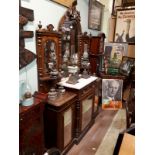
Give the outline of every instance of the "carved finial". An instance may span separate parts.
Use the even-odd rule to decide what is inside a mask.
[[[49,31],[53,31],[54,27],[52,24],[48,24],[50,25],[47,25],[47,30]]]
[[[85,36],[87,36],[87,32],[86,31],[82,34]]]
[[[103,37],[101,38],[106,38],[105,33],[99,33],[98,36]]]
[[[38,26],[40,30],[42,27],[41,22],[40,20]]]

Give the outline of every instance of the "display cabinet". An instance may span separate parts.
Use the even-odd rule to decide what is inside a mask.
[[[60,20],[58,27],[58,29],[62,34],[62,60],[64,57],[64,55],[67,55],[69,64],[70,66],[75,64],[75,65],[79,66],[80,61],[80,56],[78,50],[78,35],[80,35],[82,33],[81,28],[80,19],[80,15],[79,10],[78,12],[76,8],[77,2],[78,1],[74,1],[71,7],[68,9],[67,10]]]
[[[96,110],[94,111],[94,110],[95,90],[97,77],[93,77],[91,76],[90,78],[86,79],[81,78],[77,84],[74,84],[76,85],[66,83],[66,81],[65,80],[59,83],[59,84],[63,85],[66,89],[73,92],[77,94],[77,101],[75,107],[75,120],[74,137],[75,143],[78,144],[82,138],[87,132],[93,124],[95,120],[94,118],[94,114],[96,111]]]
[[[78,35],[78,49],[79,57],[80,59],[83,55],[84,51],[84,46],[86,43],[87,47],[87,51],[89,52],[90,44],[90,35],[87,34],[87,32],[83,32],[85,33]],[[81,65],[81,61],[79,61],[79,65],[81,69],[82,68]]]
[[[100,34],[98,35],[100,36],[91,36],[90,40],[90,44],[89,55],[91,67],[91,73],[94,74],[94,73],[98,75],[100,74],[98,73],[102,70],[104,55],[104,43],[105,35],[106,34],[102,33]]]
[[[38,78],[38,87],[40,92],[47,92],[50,90],[51,86],[54,86],[59,80],[58,70],[59,70],[61,62],[61,33],[58,32],[54,30],[54,28],[52,24],[49,24],[46,29],[43,29],[41,23],[38,25],[39,29],[37,30],[36,31],[36,42],[37,60]]]
[[[75,104],[77,100],[77,96],[76,94],[72,92],[67,91],[62,95],[60,95],[57,99],[53,100],[48,100],[46,104],[44,113],[45,131],[45,145],[47,149],[56,148],[58,148],[61,152],[61,154],[66,154],[66,153],[71,147],[74,143],[74,133],[73,133],[75,126]]]
[[[43,114],[44,104],[42,103],[42,99],[36,98],[34,98],[34,102],[33,105],[25,107],[20,105],[19,108],[19,154],[22,155],[42,155],[44,152],[45,151],[44,146],[44,139],[43,120]]]

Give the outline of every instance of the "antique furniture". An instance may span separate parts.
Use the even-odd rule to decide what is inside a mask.
[[[40,92],[44,92],[46,93],[50,90],[51,86],[55,86],[59,79],[59,75],[58,71],[60,67],[59,64],[61,64],[61,35],[59,32],[55,31],[53,25],[51,24],[48,25],[46,29],[43,29],[41,24],[38,25],[39,29],[37,30],[36,31],[36,42],[37,60],[38,78],[38,87]]]
[[[67,79],[64,80],[58,83],[58,84],[62,85],[68,90],[73,92],[77,94],[77,101],[75,107],[75,120],[74,137],[75,143],[77,143],[78,144],[82,138],[87,132],[92,125],[93,125],[96,112],[96,108],[94,112],[94,107],[95,101],[94,103],[95,95],[95,90],[97,77],[92,77],[91,75],[91,77],[87,79],[82,79],[84,78],[79,79],[79,83],[78,83],[74,85],[66,83]]]
[[[101,103],[102,99],[102,79],[98,77],[96,81],[96,85],[95,88],[96,86],[95,91],[95,96],[94,109],[93,116],[95,119],[98,114],[99,112],[99,107]]]
[[[81,58],[84,52],[84,45],[86,44],[87,45],[87,49],[89,53],[90,43],[90,35],[87,34],[87,32],[85,32],[79,35],[78,36],[78,48],[79,58]],[[81,69],[81,61],[79,61],[79,65]]]
[[[38,98],[34,97],[34,101],[33,105],[29,106],[19,106],[19,149],[20,155],[33,155],[31,154],[39,155],[43,154],[45,150],[44,149],[44,139],[43,120],[43,113],[44,105],[41,98]]]
[[[132,126],[132,124],[135,124],[135,78],[134,76],[130,76],[131,80],[130,78],[130,81],[128,89],[128,94],[126,98],[124,97],[125,106],[126,112],[127,128],[128,128]]]
[[[62,34],[62,58],[63,58],[65,53],[69,54],[68,55],[68,60],[69,60],[68,64],[69,66],[73,66],[75,65],[79,66],[80,60],[79,62],[80,56],[78,50],[78,35],[82,34],[81,33],[80,15],[79,11],[76,10],[77,1],[74,1],[72,5],[65,13],[65,14],[60,20],[59,24],[58,29]],[[77,64],[74,64],[75,63]]]
[[[102,69],[103,58],[104,54],[103,55],[104,51],[104,44],[105,34],[103,33],[98,36],[91,36],[90,39],[90,44],[89,55],[91,67],[91,73],[94,74],[94,73],[98,75],[99,75],[99,73]]]
[[[25,48],[25,38],[31,38],[35,35],[33,35],[33,31],[26,31],[23,29],[24,27],[28,22],[29,21],[33,21],[34,19],[34,11],[30,9],[22,7],[21,6],[21,0],[19,0],[19,69],[21,69],[33,61],[36,57],[36,55],[34,53],[29,50]]]
[[[75,126],[75,102],[77,101],[76,94],[72,92],[67,91],[63,94],[62,94],[57,98],[53,100],[48,99],[46,104],[45,106],[44,117],[45,127],[44,125],[45,135],[45,145],[47,149],[56,148],[60,150],[62,154],[64,154],[70,149],[73,144],[74,133],[73,133]]]

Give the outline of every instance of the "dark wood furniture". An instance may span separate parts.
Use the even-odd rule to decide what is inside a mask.
[[[42,103],[42,99],[36,98],[34,98],[34,104],[31,106],[26,107],[22,106],[19,106],[19,149],[20,155],[42,155],[44,152],[44,139],[43,120],[43,114],[44,104]]]
[[[105,34],[103,33],[98,36],[91,36],[90,39],[90,44],[89,55],[91,67],[91,72],[92,74],[96,73],[95,74],[99,75],[99,73],[102,69],[103,63],[102,65],[104,57],[104,56],[103,52],[104,54],[104,44]]]
[[[66,49],[69,49],[69,64],[72,65],[71,59],[75,56],[73,55],[77,55],[78,61],[76,65],[80,66],[80,56],[78,50],[78,35],[80,35],[82,33],[80,20],[81,20],[80,14],[78,10],[77,12],[76,5],[77,5],[77,1],[75,1],[71,4],[73,5],[68,9],[67,10],[60,20],[58,27],[58,29],[62,34],[62,59],[64,55]]]
[[[132,124],[135,124],[135,81],[133,81],[135,80],[131,81],[129,89],[129,94],[127,98],[128,99],[123,102],[125,102],[126,116],[127,124],[127,128],[130,128]]]
[[[78,81],[80,82],[75,85],[69,84],[64,83],[66,82],[62,82],[61,85],[62,85],[68,90],[73,92],[77,94],[77,101],[75,107],[75,120],[74,137],[75,143],[78,144],[83,137],[87,132],[93,124],[95,120],[96,111],[97,109],[94,110],[94,106],[95,102],[94,103],[95,97],[95,96],[96,79],[98,79],[95,77],[91,77],[87,79],[81,79]],[[82,85],[80,84],[83,83]]]
[[[95,120],[96,117],[99,113],[99,107],[102,102],[102,79],[101,78],[97,78],[96,82],[95,91],[95,97],[94,108],[93,117]]]
[[[34,19],[34,11],[30,9],[22,7],[21,6],[21,0],[19,0],[19,69],[21,69],[33,61],[36,57],[36,55],[32,52],[29,50],[25,48],[25,38],[32,38],[34,35],[33,31],[26,31],[25,32],[24,27],[28,22],[29,21],[33,21]]]
[[[50,149],[54,147],[59,149],[61,152],[61,154],[66,154],[67,151],[72,147],[74,140],[74,134],[73,132],[75,128],[75,103],[77,99],[77,95],[74,93],[67,91],[62,95],[57,98],[58,99],[52,100],[48,100],[46,104],[44,113],[45,131],[45,145],[47,149]]]
[[[82,55],[83,57],[84,49],[84,44],[87,44],[87,48],[89,53],[90,43],[90,35],[87,34],[87,32],[83,32],[85,33],[78,35],[78,49],[79,57],[81,60]],[[79,62],[79,66],[81,69],[81,61],[80,59]]]
[[[38,31],[37,29],[36,32],[36,42],[37,60],[38,78],[38,87],[40,92],[42,92],[46,93],[50,90],[51,86],[55,86],[58,81],[59,81],[59,77],[51,77],[50,74],[50,69],[48,65],[48,63],[50,63],[53,58],[53,56],[51,56],[51,52],[52,54],[53,50],[56,56],[56,69],[58,70],[60,66],[59,66],[61,63],[61,34],[58,32],[53,30],[53,28],[54,28],[52,24],[49,24],[46,29],[43,29],[40,23]]]

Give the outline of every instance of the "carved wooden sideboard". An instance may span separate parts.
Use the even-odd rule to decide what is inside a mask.
[[[43,120],[43,112],[44,104],[42,103],[42,99],[36,98],[34,98],[34,104],[31,106],[26,107],[22,106],[19,106],[19,154],[22,155],[42,155],[44,152],[44,139]]]
[[[53,30],[53,28],[54,28],[52,24],[48,24],[47,29],[40,28],[43,26],[39,25],[37,26],[41,27],[36,31],[36,43],[37,59],[38,77],[38,87],[40,92],[44,92],[45,93],[49,92],[51,86],[55,86],[59,79],[59,77],[51,77],[50,74],[50,69],[48,65],[53,61],[51,60],[55,58],[56,63],[55,61],[56,66],[55,66],[57,70],[59,69],[61,62],[61,34],[58,32]],[[54,56],[50,53],[54,53],[55,54]]]
[[[76,94],[72,92],[67,91],[62,95],[60,95],[57,99],[53,100],[48,100],[46,104],[44,113],[44,117],[45,127],[44,125],[45,133],[45,145],[47,149],[50,149],[54,147],[59,149],[61,152],[61,154],[66,154],[67,151],[72,147],[74,140],[74,134],[73,132],[75,128],[75,106],[77,99],[77,95]]]
[[[96,85],[96,81],[97,77],[91,77],[87,79],[79,79],[79,83],[75,84],[76,85],[69,84],[64,81],[59,83],[59,84],[63,85],[66,89],[73,92],[77,94],[77,101],[75,107],[75,121],[74,136],[74,140],[76,144],[78,144],[82,138],[87,132],[89,129],[93,124],[95,120],[94,114],[96,113],[96,108],[94,112],[94,108],[95,90]]]

